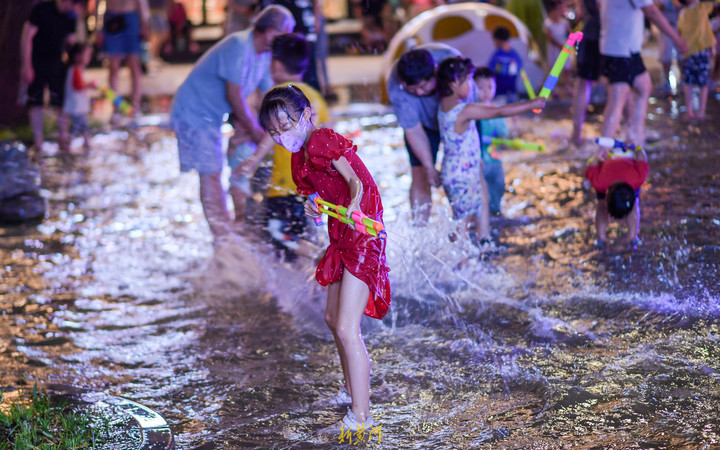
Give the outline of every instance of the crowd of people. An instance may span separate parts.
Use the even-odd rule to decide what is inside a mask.
[[[174,96],[169,122],[176,136],[181,171],[199,174],[200,201],[216,246],[231,245],[236,234],[250,235],[256,227],[285,260],[317,257],[319,249],[306,238],[306,217],[319,218],[318,203],[305,197],[316,194],[325,201],[346,207],[346,212],[328,220],[329,245],[318,264],[315,279],[328,289],[325,319],[335,339],[343,373],[344,385],[328,404],[350,406],[338,428],[355,430],[374,423],[369,406],[369,361],[360,330],[362,314],[381,320],[390,307],[391,297],[384,241],[364,231],[362,217],[382,225],[383,207],[377,186],[351,141],[334,131],[323,96],[329,85],[317,52],[322,45],[322,15],[316,3],[308,0],[278,0],[257,5],[246,1],[230,1],[226,36],[202,55]],[[403,130],[412,176],[409,196],[415,225],[425,224],[431,214],[432,187],[443,187],[459,227],[450,239],[470,241],[484,252],[498,250],[490,231],[490,215],[500,214],[505,184],[503,167],[491,139],[507,137],[512,133],[503,118],[546,107],[545,97],[520,102],[517,87],[523,59],[509,45],[510,31],[500,26],[493,30],[494,53],[480,68],[451,46],[432,42],[406,51],[393,65],[385,88],[399,125]],[[652,83],[641,56],[645,18],[655,25],[673,44],[681,58],[688,120],[705,119],[712,49],[716,44],[709,21],[715,5],[686,0],[674,26],[651,0],[586,0],[580,2],[584,36],[578,49],[573,142],[583,144],[582,131],[591,83],[606,79],[608,95],[602,126],[603,142],[611,142],[588,165],[585,175],[597,193],[596,222],[598,247],[605,248],[609,218],[623,219],[628,225],[627,244],[637,243],[640,221],[639,194],[649,170],[645,152],[645,122]],[[73,131],[87,138],[88,90],[94,87],[82,74],[90,58],[88,45],[74,39],[74,16],[87,14],[86,0],[52,0],[36,5],[22,35],[23,77],[28,86],[28,101],[36,148],[42,148],[42,96],[45,86],[50,89],[50,104],[72,117]],[[109,60],[109,87],[116,88],[118,69],[124,60],[131,69],[133,83],[131,103],[139,111],[141,88],[141,41],[155,33],[154,53],[172,27],[164,20],[167,2],[109,0],[97,38]],[[549,60],[558,56],[571,29],[565,18],[565,2],[550,0],[543,28]],[[267,159],[272,158],[263,209],[249,208],[253,191],[250,175]],[[222,176],[226,158],[231,169],[230,190],[234,206],[234,218],[228,210]],[[235,132],[224,150],[222,128],[229,118]],[[694,112],[691,100],[693,85],[700,88],[699,108]],[[624,142],[615,140],[625,113],[627,126]],[[63,44],[71,44],[69,66],[63,62]],[[437,158],[441,143],[445,152],[439,171]],[[64,122],[59,139],[67,145]],[[560,83],[569,88],[572,81],[561,78]]]

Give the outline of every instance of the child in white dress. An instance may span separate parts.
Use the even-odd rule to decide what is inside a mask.
[[[437,91],[441,98],[438,114],[440,132],[445,151],[441,173],[441,181],[452,207],[455,220],[465,221],[459,229],[463,238],[468,238],[468,229],[474,226],[478,239],[476,243],[480,247],[491,243],[489,220],[488,189],[482,173],[481,147],[475,121],[519,114],[526,111],[543,108],[546,100],[542,98],[501,106],[493,106],[476,103],[466,103],[470,90],[469,80],[473,74],[475,69],[470,59],[455,57],[446,59],[439,65],[437,73]]]

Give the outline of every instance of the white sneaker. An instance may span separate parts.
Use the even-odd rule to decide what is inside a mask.
[[[351,395],[347,391],[345,386],[342,386],[340,390],[333,398],[329,400],[329,404],[333,406],[348,406],[352,405],[352,399]]]
[[[355,416],[352,409],[348,408],[348,412],[347,413],[340,423],[341,430],[348,431],[357,432],[361,430],[368,430],[375,426],[375,422],[372,416],[368,416],[364,422],[360,422]]]
[[[340,440],[340,443],[344,443],[346,439],[351,442],[358,440],[368,442],[375,432],[379,434],[380,430],[376,429],[374,419],[370,416],[363,422],[358,421],[350,408],[348,408],[348,411],[341,421],[320,430],[317,434],[329,437],[334,440]]]

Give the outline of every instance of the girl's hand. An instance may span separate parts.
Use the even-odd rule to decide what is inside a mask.
[[[547,99],[543,97],[536,97],[535,99],[531,100],[530,101],[532,105],[532,109],[542,109],[546,106]]]
[[[305,215],[314,219],[318,218],[322,215],[321,214],[318,210],[316,204],[312,200],[308,199],[307,198],[304,204],[304,209]]]

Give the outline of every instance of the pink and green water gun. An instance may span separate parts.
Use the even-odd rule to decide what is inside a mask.
[[[372,219],[371,219],[361,212],[356,210],[352,212],[351,219],[347,219],[347,209],[346,207],[333,204],[322,199],[317,193],[313,193],[309,197],[315,204],[319,212],[335,218],[341,222],[349,225],[359,232],[377,237],[384,240],[387,236],[383,223]],[[315,220],[316,225],[322,225],[322,219],[318,217]]]
[[[569,56],[574,50],[575,45],[581,41],[583,37],[583,33],[578,31],[570,34],[555,62],[538,96],[538,97],[549,98],[550,94],[556,85],[563,68]],[[539,108],[533,111],[539,113]]]

